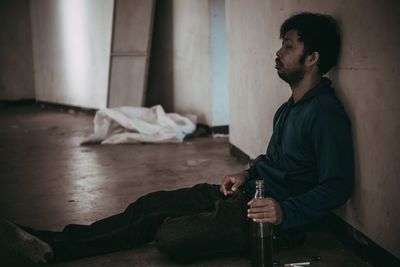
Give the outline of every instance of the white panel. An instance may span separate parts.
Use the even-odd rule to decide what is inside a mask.
[[[144,98],[143,91],[137,88],[143,88],[145,83],[144,79],[145,75],[146,57],[129,57],[125,56],[121,57],[112,57],[111,71],[110,86],[110,92],[111,92],[109,100],[109,107],[126,106],[142,106]]]
[[[36,100],[93,108],[101,108],[106,106],[111,38],[111,32],[113,8],[113,0],[36,0],[31,2],[31,14],[33,45]]]
[[[144,100],[147,79],[148,59],[150,55],[150,45],[152,32],[154,5],[154,1],[146,0],[116,0],[113,31],[112,58],[112,63],[111,68],[108,106],[113,107],[125,105],[134,106],[143,106]]]
[[[151,40],[151,32],[153,21],[153,15],[154,1],[148,0],[116,0],[114,24],[113,41],[113,51],[124,52],[131,52],[140,51],[146,53],[149,47],[149,40]]]

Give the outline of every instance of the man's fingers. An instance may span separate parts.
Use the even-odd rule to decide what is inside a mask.
[[[225,188],[223,182],[221,182],[220,188],[220,192],[223,194],[225,194]]]
[[[248,213],[251,214],[261,213],[268,212],[272,212],[276,209],[272,206],[264,206],[266,207],[262,207],[252,208],[248,209]]]
[[[237,191],[238,187],[239,187],[237,181],[236,184],[235,182],[231,188],[232,191],[235,192]]]
[[[282,222],[282,213],[281,209],[279,205],[274,199],[270,198],[264,198],[266,199],[254,200],[250,201],[248,204],[250,207],[247,212],[248,212],[248,217],[254,221],[255,222],[266,222],[276,224],[278,224]]]
[[[251,208],[256,207],[261,207],[269,205],[272,205],[273,203],[273,199],[271,198],[264,198],[262,199],[257,199],[259,200],[252,199],[252,200],[248,202],[248,204]]]
[[[220,192],[225,195],[226,195],[226,191],[224,186],[222,184],[220,187]]]
[[[229,194],[233,194],[237,189],[237,187],[235,187],[236,181],[236,180],[234,177],[230,176],[226,176],[223,180],[221,184],[221,191],[225,196]]]
[[[225,196],[229,194],[229,190],[227,190],[226,185],[222,185],[221,187],[221,191]]]
[[[239,188],[248,178],[248,173],[245,171],[242,172],[225,176],[222,181],[220,191],[225,195],[232,194],[236,192]]]
[[[276,213],[274,212],[264,212],[262,213],[256,213],[248,214],[248,217],[254,221],[255,222],[267,223],[271,223],[276,224],[278,221],[278,217]]]
[[[257,201],[254,199],[253,199],[251,200],[247,203],[248,206],[253,207],[255,202]]]
[[[228,193],[227,187],[231,182],[229,177],[224,177],[224,178],[221,183],[220,189],[221,193],[222,193],[226,196]]]
[[[247,215],[251,218],[255,218],[258,219],[263,218],[274,217],[275,213],[272,211],[264,211],[266,212],[250,213]]]
[[[276,211],[274,206],[272,202],[267,199],[264,199],[260,200],[254,201],[249,201],[250,207],[247,211],[248,213],[248,217],[254,219],[259,219],[268,218],[275,215]]]

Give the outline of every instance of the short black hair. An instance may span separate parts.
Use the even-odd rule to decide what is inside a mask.
[[[287,32],[291,30],[296,30],[300,41],[304,43],[304,55],[309,55],[316,50],[319,54],[319,60],[318,65],[320,73],[323,74],[327,73],[332,67],[336,65],[338,60],[340,49],[341,40],[340,39],[340,31],[335,21],[331,16],[322,14],[304,12],[292,16],[283,23],[280,29],[280,38],[283,39]]]

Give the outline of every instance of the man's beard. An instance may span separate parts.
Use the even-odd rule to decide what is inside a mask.
[[[297,68],[293,70],[291,70],[287,73],[282,73],[278,71],[278,76],[283,80],[288,83],[291,87],[295,86],[304,78],[305,70],[304,65],[303,67],[302,65]]]
[[[280,73],[278,70],[278,76],[292,87],[297,85],[304,77],[306,71],[304,65],[306,55],[304,52],[303,54],[299,60],[298,65],[297,67],[293,69],[288,71],[288,73]],[[282,61],[281,63],[278,57],[276,60],[281,66],[283,66]]]

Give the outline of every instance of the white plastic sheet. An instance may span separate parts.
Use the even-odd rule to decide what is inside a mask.
[[[186,135],[194,132],[196,127],[194,123],[188,118],[175,113],[165,113],[163,109],[159,104],[150,108],[138,107],[131,107],[127,106],[112,108],[107,108],[97,111],[94,120],[94,133],[87,137],[81,144],[97,143],[106,144],[136,143],[140,142],[151,143],[166,143],[170,142],[174,143],[182,141]]]

